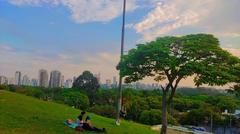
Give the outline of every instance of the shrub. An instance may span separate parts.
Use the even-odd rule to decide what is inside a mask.
[[[79,109],[86,110],[89,106],[89,100],[87,96],[86,95],[79,92],[72,91],[68,91],[68,92],[63,93],[64,103]]]
[[[97,114],[100,115],[111,118],[114,118],[116,114],[116,108],[110,105],[96,105],[92,107],[89,109],[89,111]]]
[[[9,91],[14,92],[16,91],[17,87],[16,85],[9,85],[8,88],[9,86]]]
[[[15,93],[16,91],[16,93],[27,94],[27,89],[26,89],[22,87],[16,87]]]
[[[149,110],[145,110],[141,113],[140,118],[140,123],[146,124],[149,125],[154,125],[161,124],[162,114],[161,110],[156,109],[153,109]],[[172,116],[168,115],[168,123],[174,125],[178,124],[177,123],[177,122]]]
[[[133,97],[130,103],[126,108],[127,114],[126,118],[129,119],[136,121],[139,121],[140,115],[143,110],[148,110],[149,108],[149,106],[146,100],[140,97]]]
[[[0,90],[9,90],[8,86],[6,85],[0,85]]]
[[[44,92],[42,90],[33,88],[32,89],[28,89],[26,93],[26,95],[31,96],[38,98],[42,98],[44,94]]]

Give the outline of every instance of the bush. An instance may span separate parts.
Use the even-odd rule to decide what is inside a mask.
[[[16,87],[15,93],[16,91],[16,93],[25,94],[26,96],[27,92],[27,89],[26,89],[22,87]]]
[[[9,90],[8,86],[6,85],[0,85],[0,90]]]
[[[162,98],[158,97],[156,97],[150,96],[146,98],[146,102],[147,101],[150,108],[151,109],[161,109],[162,105],[162,102],[159,100]]]
[[[225,112],[223,111],[227,110],[232,113],[233,113],[238,106],[238,104],[239,102],[235,99],[229,96],[211,96],[206,102],[210,104],[218,107],[221,111],[221,112]]]
[[[95,95],[95,104],[98,105],[115,105],[116,103],[116,97],[117,99],[116,95],[116,91],[114,90],[104,89],[100,89],[100,91],[99,89]]]
[[[44,92],[42,90],[33,88],[32,89],[28,89],[26,93],[26,95],[35,97],[40,99],[41,98],[44,96]]]
[[[86,95],[79,92],[73,91],[70,91],[63,93],[64,103],[74,107],[82,110],[86,110],[89,106],[89,100],[87,96]]]
[[[145,110],[141,113],[140,118],[140,123],[146,124],[149,125],[154,125],[161,124],[162,117],[162,113],[161,110],[156,109],[152,109],[150,110]],[[175,120],[172,116],[168,115],[167,114],[168,122],[169,124],[176,125],[177,123],[176,118]]]
[[[200,107],[201,103],[201,101],[191,99],[181,98],[176,98],[178,99],[174,99],[173,106],[174,104],[174,109],[175,109],[181,112],[185,112],[192,109],[196,109]]]
[[[16,91],[17,87],[16,85],[9,85],[8,88],[9,86],[9,91],[14,92]]]
[[[131,120],[138,121],[139,121],[140,115],[142,111],[150,109],[148,104],[146,100],[140,97],[133,97],[129,103],[128,106],[126,106],[127,115],[126,118]]]
[[[114,118],[116,114],[116,108],[110,105],[96,105],[92,107],[89,109],[89,111],[97,114],[100,115],[111,118]]]
[[[194,109],[188,112],[181,115],[179,122],[182,124],[191,125],[210,125],[211,117],[212,116],[214,124],[217,125],[223,125],[224,123],[221,117],[221,112],[215,107],[208,104],[204,104],[198,109]]]

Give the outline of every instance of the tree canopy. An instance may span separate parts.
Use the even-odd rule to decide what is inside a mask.
[[[170,36],[158,38],[157,40],[144,44],[138,44],[136,49],[131,49],[128,54],[123,56],[122,61],[119,65],[119,69],[121,69],[121,75],[126,77],[125,82],[132,82],[140,80],[147,76],[153,76],[156,81],[161,81],[167,79],[173,83],[175,79],[176,85],[183,78],[190,76],[194,76],[194,81],[197,87],[203,84],[214,85],[223,85],[230,81],[233,81],[238,76],[234,76],[232,70],[239,62],[239,58],[233,56],[228,52],[222,49],[217,38],[212,35],[206,34],[196,34],[194,35],[189,35],[178,37],[170,37]]]
[[[173,36],[160,37],[154,41],[143,44],[138,44],[137,48],[129,50],[128,54],[122,56],[122,59],[117,68],[120,69],[120,75],[125,78],[125,82],[128,83],[133,82],[144,79],[146,77],[154,77],[154,80],[158,81],[158,82],[166,80],[167,81],[166,86],[162,86],[163,95],[162,102],[162,125],[162,129],[161,133],[166,134],[166,121],[167,123],[166,115],[167,117],[166,111],[167,103],[171,102],[180,81],[190,76],[194,77],[194,82],[196,86],[199,86],[205,84],[212,86],[217,85],[224,85],[230,82],[234,82],[237,78],[236,69],[240,62],[239,58],[232,55],[228,52],[224,50],[220,47],[219,40],[212,35],[208,34],[190,34],[192,35],[180,36],[175,37]],[[167,101],[167,96],[169,96]]]
[[[89,71],[85,71],[74,81],[73,85],[73,88],[75,88],[79,89],[83,91],[88,95],[91,106],[94,102],[94,98],[97,91],[99,89],[100,85],[96,77],[94,77],[94,75]]]

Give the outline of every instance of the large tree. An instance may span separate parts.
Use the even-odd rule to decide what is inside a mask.
[[[218,39],[212,35],[206,34],[193,34],[195,35],[190,35],[174,37],[170,36],[164,37],[159,38],[154,41],[143,44],[138,44],[136,49],[131,49],[127,54],[122,57],[122,61],[119,63],[118,67],[121,71],[121,76],[125,78],[126,83],[134,82],[142,79],[146,77],[154,77],[154,80],[158,82],[165,82],[165,85],[161,85],[162,91],[162,123],[161,134],[166,134],[167,130],[167,107],[171,102],[173,98],[179,83],[181,80],[191,76],[194,77],[194,82],[196,86],[199,86],[205,84],[212,86],[217,85],[223,85],[237,78],[233,74],[232,68],[234,68],[239,62],[239,58],[232,56],[229,52],[225,51],[220,47]]]
[[[75,88],[79,89],[83,91],[88,95],[90,103],[90,105],[93,105],[94,101],[95,95],[100,86],[100,85],[96,77],[94,77],[94,75],[89,71],[84,71],[73,83],[73,88]]]

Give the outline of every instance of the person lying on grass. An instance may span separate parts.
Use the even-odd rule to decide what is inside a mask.
[[[89,131],[102,132],[106,132],[106,129],[105,128],[99,129],[101,128],[97,128],[93,126],[90,120],[91,119],[90,116],[87,116],[85,120],[85,122],[83,122],[82,128],[85,130]]]
[[[107,131],[106,130],[105,128],[101,129],[97,128],[92,126],[90,119],[91,119],[90,116],[87,116],[84,122],[83,118],[86,113],[85,111],[82,111],[78,117],[77,118],[77,122],[76,120],[77,124],[78,124],[77,129],[81,130],[81,128],[88,131],[103,132]]]

